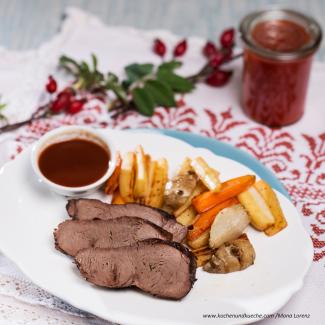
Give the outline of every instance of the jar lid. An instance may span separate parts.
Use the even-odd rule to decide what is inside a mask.
[[[301,58],[313,53],[317,50],[321,42],[322,36],[322,31],[320,25],[312,18],[296,11],[287,9],[267,9],[269,10],[257,11],[252,13],[243,18],[240,24],[240,31],[241,37],[246,46],[253,51],[261,56],[283,61],[286,61]],[[272,20],[286,20],[295,23],[304,28],[310,37],[309,41],[297,50],[288,52],[282,52],[269,49],[263,47],[254,40],[252,36],[252,32],[255,26],[259,23]]]

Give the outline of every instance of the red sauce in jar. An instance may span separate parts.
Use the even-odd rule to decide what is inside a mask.
[[[307,30],[302,26],[292,21],[291,20],[269,20],[258,23],[251,29],[251,38],[256,48],[265,50],[271,55],[262,55],[260,51],[253,51],[252,46],[246,48],[244,52],[244,62],[242,98],[245,112],[248,116],[261,123],[274,127],[284,126],[295,122],[301,118],[303,114],[312,58],[311,54],[301,57],[295,57],[284,60],[277,59],[276,55],[272,58],[272,53],[290,54],[300,50],[310,42],[311,36]]]
[[[82,139],[73,139],[71,140],[65,141],[52,144],[45,148],[41,153],[38,162],[40,170],[45,177],[51,181],[57,184],[70,187],[79,187],[88,185],[93,183],[100,179],[106,172],[109,166],[109,161],[110,157],[108,151],[98,144],[94,142]]]
[[[252,32],[252,37],[257,44],[266,49],[278,52],[290,52],[297,51],[310,41],[310,36],[303,27],[293,22],[286,20],[272,20],[259,23],[255,26]]]

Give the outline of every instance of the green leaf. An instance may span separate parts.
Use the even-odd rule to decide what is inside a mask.
[[[166,70],[171,72],[178,68],[182,66],[182,62],[173,60],[174,61],[166,62],[165,62],[158,66],[158,72],[161,71]]]
[[[73,59],[65,55],[62,55],[59,60],[60,64],[64,64],[69,63],[75,65],[77,67],[79,67],[79,64]]]
[[[133,82],[144,77],[145,76],[151,73],[152,73],[153,69],[154,66],[151,64],[132,64],[125,67],[125,71],[127,75],[130,82]]]
[[[83,72],[86,73],[90,73],[90,70],[88,65],[85,61],[81,61],[81,65],[80,66]]]
[[[5,115],[1,112],[7,105],[6,103],[1,103],[1,94],[0,97],[0,120],[3,120],[7,121],[7,119]]]
[[[80,74],[79,79],[83,80],[82,81],[81,83],[82,87],[80,88],[89,89],[93,82],[93,77],[94,77],[90,71],[88,64],[84,61],[82,61],[80,65]]]
[[[172,107],[176,106],[176,103],[174,98],[174,94],[170,87],[166,84],[158,80],[149,80],[145,82],[145,84],[144,88],[149,92],[155,104],[159,106]]]
[[[193,83],[185,78],[175,74],[172,72],[164,70],[158,71],[157,78],[157,79],[165,83],[170,86],[171,89],[177,92],[184,93],[190,92],[194,87]]]
[[[59,60],[59,65],[63,68],[75,75],[80,71],[80,65],[73,59],[65,55],[62,55]]]
[[[134,88],[132,92],[133,100],[140,113],[147,116],[152,116],[154,111],[154,102],[150,94],[146,89],[142,88]]]
[[[107,74],[107,82],[118,82],[118,77],[114,74],[110,72]]]
[[[127,102],[127,94],[123,87],[117,82],[111,81],[110,81],[106,83],[106,89],[111,90],[114,92],[117,97],[125,103]]]
[[[92,53],[91,56],[92,57],[93,69],[94,72],[97,71],[97,65],[98,61],[96,55]]]
[[[74,75],[75,79],[73,86],[76,90],[85,90],[94,93],[102,92],[105,91],[105,79],[103,73],[97,70],[98,61],[96,56],[93,54],[91,54],[91,60],[90,64],[84,61],[78,62],[71,58],[65,55],[61,56],[59,61],[60,67],[64,68],[68,72]]]
[[[96,71],[92,74],[94,74],[94,81],[99,83],[100,82],[104,80],[104,76],[101,72],[97,71]]]
[[[123,80],[122,83],[121,82],[123,88],[127,91],[131,85],[133,83],[129,80]]]

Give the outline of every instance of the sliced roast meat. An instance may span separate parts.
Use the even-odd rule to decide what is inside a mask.
[[[160,227],[173,234],[173,240],[177,242],[183,241],[187,233],[187,227],[180,224],[169,214],[162,210],[139,204],[133,203],[124,204],[122,205],[108,204],[96,199],[73,199],[68,201],[66,208],[69,215],[72,219],[85,220],[101,219],[104,220],[111,219],[123,216],[136,217],[148,220]]]
[[[54,232],[54,235],[56,248],[69,255],[74,256],[81,250],[89,247],[112,248],[131,245],[138,241],[151,238],[155,238],[171,240],[172,239],[172,235],[163,229],[148,221],[137,217],[120,217],[115,219],[105,220],[69,220],[62,222]]]
[[[122,288],[134,286],[152,295],[172,299],[180,299],[187,295],[191,289],[195,280],[196,268],[196,263],[194,255],[184,246],[178,243],[156,239],[150,239],[136,243],[131,246],[112,249],[94,248],[89,248],[81,251],[76,255],[75,260],[81,274],[88,281],[99,286],[111,288]]]

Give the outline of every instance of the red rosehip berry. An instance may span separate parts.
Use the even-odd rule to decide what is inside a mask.
[[[75,114],[81,111],[82,110],[85,103],[83,100],[73,100],[70,104],[68,108],[67,107],[67,112],[70,114]]]
[[[65,109],[69,106],[71,97],[72,96],[67,93],[63,92],[62,91],[52,103],[50,108],[53,113],[58,113]]]
[[[61,91],[58,95],[59,96],[61,96],[61,94],[66,94],[71,97],[74,95],[75,95],[75,91],[74,89],[70,87],[67,87]]]
[[[56,100],[52,102],[50,106],[50,111],[51,109],[52,113],[58,113],[62,110],[64,109],[64,105],[63,107],[60,102],[57,100]]]
[[[233,46],[234,44],[235,29],[231,28],[224,31],[223,32],[220,37],[220,42],[223,48],[229,48]]]
[[[163,57],[165,55],[166,51],[166,45],[159,39],[155,39],[154,41],[153,48],[153,52],[159,56]]]
[[[51,76],[48,77],[48,83],[47,81],[46,88],[47,92],[52,94],[53,93],[57,90],[57,83],[55,79]]]
[[[214,72],[211,75],[206,78],[205,82],[209,85],[215,87],[220,87],[225,85],[229,80],[232,74],[232,71],[228,71],[218,70]]]
[[[218,49],[217,48],[212,42],[208,41],[203,48],[202,52],[205,57],[210,58],[210,57],[218,52]]]
[[[187,43],[186,39],[182,40],[181,42],[177,43],[174,49],[173,54],[174,57],[179,57],[184,55],[187,50]]]
[[[222,64],[224,62],[225,58],[224,54],[220,52],[215,53],[213,56],[211,56],[209,63],[209,64],[212,68],[216,68]]]

